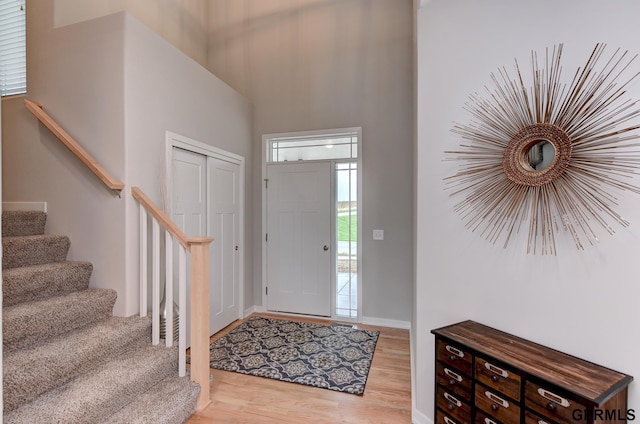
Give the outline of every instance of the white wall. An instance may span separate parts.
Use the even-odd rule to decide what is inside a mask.
[[[233,0],[217,0],[210,4],[210,35],[208,61],[209,69],[252,101],[254,108],[253,127],[254,169],[260,170],[262,134],[350,127],[362,127],[363,135],[363,231],[361,252],[363,256],[363,316],[377,319],[410,322],[412,309],[413,167],[412,45],[412,0],[283,0],[273,1],[251,0],[240,2]],[[254,174],[254,234],[255,258],[254,301],[261,304],[262,286],[260,252],[263,233],[260,220],[261,195],[260,174],[257,170]],[[385,229],[385,241],[372,241],[372,229]]]
[[[129,15],[121,14],[125,22],[125,134],[126,144],[125,178],[129,185],[139,185],[158,205],[162,205],[161,185],[165,183],[165,132],[170,131],[245,157],[245,181],[252,181],[251,106],[248,101],[200,65],[189,59],[180,51],[167,43],[157,34]],[[245,227],[246,242],[240,244],[245,251],[245,305],[253,305],[252,287],[252,251],[249,247],[252,241],[251,200],[251,186],[245,188],[246,195],[245,207],[248,212]],[[126,196],[127,235],[126,256],[136,258],[138,250],[138,206],[132,197]],[[137,298],[135,283],[138,277],[137,261],[127,261],[127,277],[132,298]]]
[[[202,65],[206,65],[207,44],[207,20],[208,0],[58,0],[54,0],[54,27],[62,26],[80,22],[122,11],[128,12],[179,49]]]
[[[427,417],[433,418],[434,342],[430,330],[450,323],[471,319],[638,377],[640,366],[637,359],[640,349],[637,326],[640,316],[637,300],[640,296],[638,249],[640,238],[640,196],[622,192],[619,209],[632,224],[629,228],[614,227],[617,234],[610,236],[600,229],[600,244],[579,252],[568,237],[558,237],[558,256],[526,255],[525,235],[518,236],[506,250],[465,229],[462,219],[452,210],[455,202],[444,189],[443,178],[455,174],[455,165],[443,161],[445,151],[458,146],[459,140],[450,130],[453,122],[468,123],[469,117],[461,108],[470,95],[491,84],[490,73],[503,66],[511,70],[516,57],[525,72],[529,70],[531,49],[543,53],[545,48],[564,42],[563,75],[569,81],[577,67],[583,65],[596,42],[608,43],[608,54],[619,47],[640,54],[639,30],[635,21],[640,11],[640,4],[632,0],[619,0],[605,3],[595,0],[541,0],[535,3],[506,0],[430,0],[418,12],[417,188],[416,316],[413,323],[415,350],[415,422],[425,422]],[[633,383],[630,390],[630,408],[640,409],[640,392]],[[630,98],[640,99],[640,82],[636,82],[628,91]]]
[[[253,290],[247,290],[246,304],[261,303],[260,227],[260,140],[263,133],[356,126],[363,126],[365,184],[364,246],[365,316],[408,322],[411,318],[412,262],[412,136],[411,0],[340,0],[253,0],[241,2],[230,0],[105,0],[88,2],[81,0],[51,0],[54,4],[54,25],[61,26],[123,10],[127,11],[197,61],[204,65],[254,103],[253,157],[249,159],[254,163],[247,203],[247,218],[257,231],[248,231],[255,249],[246,256],[248,262],[255,256],[253,271],[244,273]],[[373,243],[371,235],[373,228],[385,228],[385,241]]]
[[[21,98],[3,103],[3,165],[4,201],[46,201],[48,205],[47,232],[70,235],[71,240],[70,259],[87,260],[95,264],[90,286],[114,288],[119,292],[114,315],[138,314],[138,208],[130,194],[130,186],[139,185],[157,205],[163,204],[160,192],[165,170],[165,131],[169,130],[246,157],[249,171],[252,152],[250,133],[251,107],[246,100],[205,69],[125,12],[53,29],[53,0],[30,3],[27,9],[27,36],[28,98],[42,103],[52,116],[109,171],[127,184],[120,198],[105,188],[100,181],[24,108]],[[251,285],[251,267],[244,273]],[[245,179],[251,182],[251,174],[248,170]]]
[[[91,261],[94,265],[92,287],[112,287],[120,292],[124,291],[124,200],[106,188],[84,165],[26,110],[20,97],[5,102],[3,110],[4,131],[3,152],[4,201],[44,201],[48,203],[47,232],[67,235],[71,238],[70,259]],[[105,21],[52,30],[52,3],[47,1],[31,3],[27,9],[27,42],[28,98],[42,103],[45,109],[57,121],[117,178],[124,177],[123,78],[123,27],[105,26]],[[126,311],[124,297],[119,297],[115,310],[119,315]]]

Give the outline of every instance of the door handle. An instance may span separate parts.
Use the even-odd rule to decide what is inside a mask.
[[[325,246],[324,244],[323,249],[325,251],[329,250],[329,248],[326,244]]]

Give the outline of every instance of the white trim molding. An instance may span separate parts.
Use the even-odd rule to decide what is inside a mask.
[[[172,172],[172,153],[174,147],[178,148],[239,165],[239,219],[240,223],[239,228],[239,240],[241,248],[239,251],[239,303],[238,320],[246,317],[246,311],[244,305],[245,281],[245,252],[248,247],[245,243],[245,158],[242,156],[167,130],[165,133],[165,187],[166,193],[163,193],[165,206],[171,212],[172,186],[173,177]]]
[[[364,142],[363,138],[362,127],[344,127],[340,128],[266,134],[262,134],[262,154],[261,163],[262,167],[261,190],[261,216],[262,244],[261,248],[262,268],[262,309],[266,312],[274,312],[268,310],[268,298],[266,289],[268,285],[267,278],[267,242],[265,237],[267,229],[267,189],[264,183],[267,177],[267,165],[274,162],[269,162],[269,141],[278,138],[328,137],[332,135],[343,134],[357,134],[358,141],[357,146],[357,158],[329,159],[319,161],[335,162],[357,161],[357,203],[360,208],[359,213],[362,213],[364,185],[363,180],[363,165],[362,154]],[[357,259],[357,313],[359,317],[363,309],[362,301],[363,295],[362,282],[364,281],[362,255],[358,254]],[[335,272],[332,268],[331,297],[331,317],[326,318],[346,322],[361,322],[358,318],[344,317],[336,315],[335,300]],[[361,246],[363,230],[361,218],[357,222],[358,242]],[[331,174],[333,188],[334,184],[335,169]],[[312,159],[307,162],[314,162]]]
[[[47,213],[47,202],[2,202],[2,211],[35,211]]]
[[[433,424],[435,423],[424,414],[414,408],[412,408],[412,423],[415,424]]]
[[[363,316],[359,322],[363,324],[377,326],[394,328],[411,330],[411,322],[409,321],[394,320],[381,318],[367,317]]]
[[[266,312],[263,310],[265,309],[260,306],[256,306],[254,305],[244,310],[244,314],[243,319],[248,317],[249,316],[254,313],[259,313]]]

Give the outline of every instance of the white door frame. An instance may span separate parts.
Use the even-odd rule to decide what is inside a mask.
[[[240,246],[239,253],[239,304],[238,319],[244,319],[244,279],[245,257],[244,252],[246,247],[244,243],[245,211],[245,158],[241,156],[170,131],[166,131],[165,140],[165,180],[166,194],[164,194],[166,206],[168,210],[172,210],[171,200],[173,194],[172,155],[172,151],[174,147],[239,165],[239,242]]]
[[[362,281],[363,283],[362,247],[364,235],[362,231],[362,221],[360,211],[363,205],[363,173],[362,148],[363,144],[362,135],[362,127],[349,127],[323,130],[317,130],[294,132],[262,134],[262,149],[261,208],[262,215],[261,220],[262,235],[261,262],[262,286],[262,305],[260,309],[263,313],[267,311],[267,265],[266,261],[267,249],[266,235],[267,223],[267,190],[266,186],[268,157],[268,141],[273,138],[315,136],[338,134],[348,132],[354,132],[358,134],[357,159],[358,168],[357,177],[358,190],[357,199],[359,210],[359,217],[357,225],[358,239],[357,274],[358,278],[357,289],[357,311],[358,315],[356,320],[340,316],[340,320],[362,322],[363,304]],[[331,318],[335,318],[335,272],[332,268]],[[345,159],[322,160],[324,161],[341,162],[349,161]],[[333,186],[335,170],[332,170],[331,178]],[[331,250],[335,253],[336,246],[331,245]],[[334,218],[332,218],[332,231],[334,231]]]

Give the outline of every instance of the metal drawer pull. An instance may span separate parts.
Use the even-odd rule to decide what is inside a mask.
[[[485,418],[484,420],[485,424],[497,424],[496,422],[488,418]]]
[[[463,379],[462,376],[461,376],[456,373],[452,371],[447,368],[444,368],[444,373],[449,377],[457,381],[458,382],[462,382]]]
[[[444,422],[447,424],[457,424],[454,421],[449,418],[445,416],[442,418],[444,418]]]
[[[446,345],[445,349],[449,352],[461,358],[465,357],[464,356],[464,352],[452,346],[448,345]]]
[[[505,370],[501,368],[491,364],[487,362],[485,362],[485,368],[486,368],[490,371],[504,378],[508,378],[509,376],[508,372]]]
[[[462,404],[459,400],[445,392],[444,395],[445,399],[452,403],[453,404],[457,407],[461,407],[462,405]]]
[[[546,399],[556,403],[566,408],[570,405],[570,402],[566,399],[551,392],[541,388],[538,388],[538,394],[545,398]]]
[[[501,405],[501,406],[505,408],[509,408],[509,403],[505,400],[492,393],[488,391],[485,391],[485,396],[493,402],[494,402]]]

